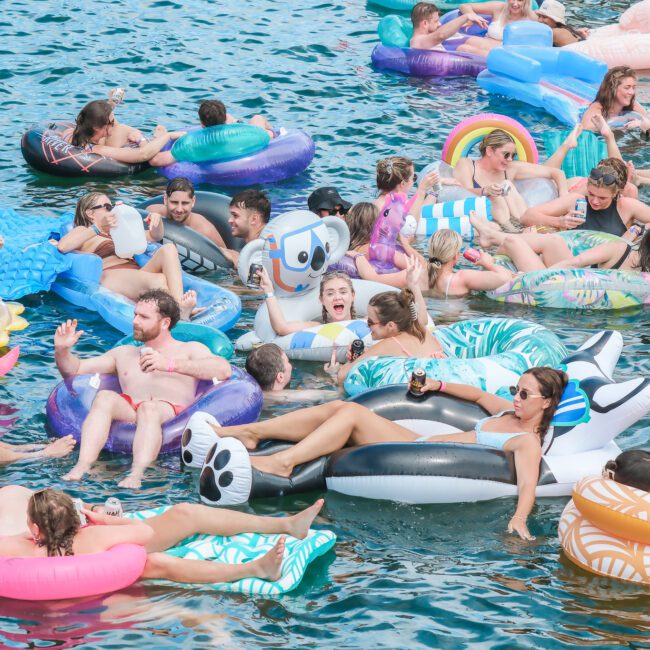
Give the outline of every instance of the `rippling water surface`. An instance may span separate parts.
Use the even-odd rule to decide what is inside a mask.
[[[84,191],[109,188],[107,182],[66,180],[36,173],[25,165],[19,150],[20,135],[31,123],[47,118],[70,118],[88,101],[103,96],[112,85],[128,88],[119,120],[150,131],[158,121],[171,127],[192,123],[200,99],[220,96],[235,115],[265,112],[275,124],[307,128],[317,143],[316,159],[306,173],[269,189],[275,205],[296,204],[318,185],[336,184],[347,199],[367,199],[373,194],[375,161],[394,152],[412,156],[419,169],[438,156],[449,129],[461,119],[486,109],[518,117],[538,138],[543,130],[560,126],[542,111],[486,95],[469,78],[427,81],[373,73],[368,61],[381,8],[355,0],[301,4],[287,1],[146,1],[14,0],[4,4],[0,22],[0,179],[3,205],[31,214],[51,214],[70,209]],[[561,558],[556,530],[565,499],[540,499],[532,516],[533,543],[525,544],[504,534],[514,500],[447,506],[408,506],[329,494],[318,525],[333,529],[340,538],[335,550],[313,565],[298,590],[274,600],[142,584],[108,598],[44,605],[0,601],[0,644],[4,647],[164,648],[253,647],[376,647],[591,648],[649,647],[648,590],[585,574]],[[114,344],[120,337],[96,316],[47,294],[25,299],[30,328],[11,337],[23,350],[21,364],[1,382],[0,405],[18,409],[13,424],[3,417],[2,441],[30,442],[43,439],[45,399],[59,378],[52,359],[52,333],[62,318],[78,317],[86,331],[78,352],[93,355]],[[430,310],[441,323],[488,314],[532,318],[555,330],[569,347],[579,345],[592,330],[608,327],[621,330],[627,344],[616,375],[620,380],[648,372],[648,312],[588,315],[499,305],[478,297],[448,305],[432,301]],[[196,499],[196,474],[179,471],[177,458],[163,458],[139,495],[118,494],[130,509]],[[4,468],[2,482],[38,487],[61,484],[59,478],[72,462],[64,459]],[[105,455],[83,487],[85,497],[100,500],[116,492],[115,474],[126,470],[126,458]],[[612,21],[628,3],[569,2],[579,23],[597,25]],[[165,182],[153,172],[109,184],[126,201],[160,192]],[[291,512],[306,505],[315,495],[250,504],[257,513]],[[632,137],[623,142],[624,153],[638,164],[650,168],[648,147]],[[648,417],[621,437],[622,447],[645,445],[650,431]],[[326,382],[318,366],[303,364],[297,369],[298,379],[314,385]],[[650,102],[648,76],[640,82],[640,99]],[[250,328],[254,312],[249,306],[238,327]]]

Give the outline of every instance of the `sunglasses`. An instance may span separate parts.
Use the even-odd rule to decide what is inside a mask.
[[[532,398],[534,397],[543,398],[543,395],[530,393],[527,389],[520,389],[519,387],[509,386],[509,392],[513,397],[519,394],[522,400],[526,400],[530,397]]]
[[[110,211],[113,209],[113,205],[110,203],[105,203],[101,204],[98,204],[87,209],[90,211],[94,211],[98,210],[102,208],[108,211]]]
[[[367,320],[367,324],[369,328],[375,325],[381,325],[382,323],[378,321],[374,321],[368,318]]]
[[[339,214],[343,216],[345,216],[348,212],[349,208],[345,208],[342,206],[336,206],[332,209],[326,208],[322,208],[321,210],[328,213],[328,214],[324,216],[329,216]]]
[[[418,177],[416,172],[415,174],[414,172],[413,177],[413,181],[414,183],[417,182]]]
[[[611,185],[616,184],[618,179],[616,175],[602,170],[598,168],[593,168],[590,173],[589,179],[595,181],[602,181],[606,185]]]

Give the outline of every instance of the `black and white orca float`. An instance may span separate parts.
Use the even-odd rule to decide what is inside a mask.
[[[517,485],[513,454],[484,446],[453,443],[384,443],[345,448],[330,455],[297,467],[289,479],[252,469],[248,450],[235,438],[218,438],[206,457],[200,476],[199,488],[201,500],[210,505],[235,505],[251,499],[327,488],[344,494],[409,503],[442,503],[477,501],[517,494]],[[586,475],[600,472],[605,462],[617,456],[620,450],[613,438],[642,418],[650,409],[650,378],[636,378],[618,384],[611,377],[624,345],[620,332],[604,331],[593,336],[575,352],[564,359],[561,365],[570,379],[545,441],[537,491],[537,496],[556,496],[569,495],[575,482]],[[354,401],[423,435],[430,435],[470,430],[486,413],[478,406],[444,394],[432,393],[416,399],[407,393],[406,385],[377,388],[358,395]],[[250,454],[270,454],[287,447],[287,443],[271,442]]]

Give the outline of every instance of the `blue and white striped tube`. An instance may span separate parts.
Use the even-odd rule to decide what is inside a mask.
[[[491,209],[491,205],[487,197],[473,197],[459,200],[437,203],[423,206],[421,213],[422,218],[432,218],[437,219],[442,218],[449,219],[455,217],[469,216],[470,211],[476,211],[477,215],[482,216],[490,220],[492,219]]]
[[[445,229],[449,229],[459,233],[464,240],[471,241],[474,234],[473,227],[469,221],[469,217],[463,216],[451,218],[426,218],[422,217],[419,222],[416,234],[430,236],[439,230]]]

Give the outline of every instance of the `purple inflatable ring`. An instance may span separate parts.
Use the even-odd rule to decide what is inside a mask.
[[[475,77],[487,67],[485,58],[470,54],[442,51],[395,47],[379,44],[374,49],[371,56],[373,66],[378,70],[388,70],[411,76],[460,76],[467,75]]]
[[[210,381],[198,382],[196,398],[187,408],[163,425],[161,454],[180,450],[182,433],[189,418],[195,411],[205,411],[213,415],[224,426],[250,423],[257,420],[261,411],[263,398],[260,387],[249,374],[233,366],[231,378],[215,385]],[[102,389],[122,393],[117,376],[104,374],[99,376],[100,384],[96,390],[89,384],[94,375],[77,375],[67,378],[58,384],[49,396],[46,407],[48,429],[59,438],[71,433],[78,442],[81,436],[81,428],[97,392]],[[117,453],[131,454],[135,424],[115,420],[111,427],[104,450]]]
[[[228,161],[196,163],[190,162],[177,162],[167,166],[157,168],[162,175],[169,179],[181,176],[189,179],[195,183],[208,183],[229,186],[246,186],[262,183],[269,183],[284,180],[302,172],[310,165],[315,153],[315,145],[309,134],[299,129],[289,129],[276,137],[264,149],[248,156]]]

